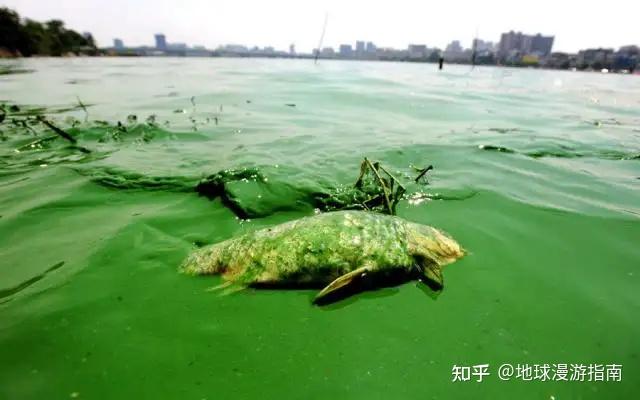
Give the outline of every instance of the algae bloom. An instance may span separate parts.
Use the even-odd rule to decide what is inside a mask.
[[[433,227],[409,222],[398,217],[363,211],[339,211],[319,214],[286,223],[270,228],[259,230],[197,250],[187,258],[181,267],[182,272],[193,274],[221,274],[225,282],[221,287],[325,287],[315,298],[316,303],[328,302],[357,290],[389,286],[417,279],[438,290],[443,287],[442,267],[464,256],[464,251],[456,241]]]

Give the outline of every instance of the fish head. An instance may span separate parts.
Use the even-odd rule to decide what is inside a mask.
[[[407,247],[410,255],[414,258],[416,267],[419,273],[418,279],[432,288],[439,291],[443,286],[442,267],[455,261],[465,255],[465,250],[452,238],[443,232],[435,228],[425,225],[410,223],[407,229]]]

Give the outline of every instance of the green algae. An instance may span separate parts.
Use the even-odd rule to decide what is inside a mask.
[[[82,108],[46,116],[94,153],[87,155],[68,149],[69,143],[38,124],[14,127],[9,116],[0,126],[7,139],[0,143],[0,289],[14,289],[64,259],[65,265],[8,297],[0,307],[0,399],[72,398],[225,398],[259,399],[308,397],[361,399],[566,398],[636,398],[638,391],[639,283],[639,162],[601,157],[603,148],[637,156],[639,82],[635,77],[519,70],[450,67],[446,76],[421,65],[326,62],[312,68],[304,60],[142,59],[25,60],[20,66],[39,73],[3,76],[0,97],[19,105],[40,104],[48,110],[76,104],[76,95],[91,106],[88,126]],[[380,163],[406,184],[408,197],[414,192],[470,197],[463,201],[399,201],[396,214],[406,219],[445,229],[473,252],[446,270],[446,290],[432,299],[411,284],[365,292],[322,308],[309,306],[317,290],[257,290],[221,297],[205,290],[221,282],[216,276],[200,279],[176,274],[176,268],[198,243],[216,243],[251,231],[305,217],[310,211],[285,211],[244,222],[219,201],[197,196],[193,189],[201,178],[222,170],[257,167],[270,181],[289,179],[297,184],[318,182],[351,190],[364,154]],[[549,363],[622,363],[622,382],[501,381],[494,373],[501,363],[526,364]],[[451,366],[488,363],[493,374],[481,382],[451,382]],[[125,118],[136,113],[140,125],[148,115],[156,115],[159,127],[151,141],[143,142]],[[110,188],[93,181],[91,172],[112,176],[137,174],[138,187],[131,189]],[[185,189],[146,189],[145,179],[183,180]],[[530,157],[520,153],[548,149],[580,153],[584,157]],[[427,163],[436,166],[428,186],[409,184]],[[32,151],[14,152],[18,146],[49,135],[55,138]],[[512,148],[516,154],[477,150],[482,143]],[[508,133],[468,130],[473,126],[521,128]],[[595,126],[584,122],[611,117],[624,124]],[[109,137],[119,120],[126,129],[117,141]],[[190,117],[212,122],[193,133]],[[196,94],[199,114],[192,114],[188,98]],[[548,85],[559,77],[565,84],[551,93]],[[585,104],[585,88],[601,102]],[[181,93],[174,97],[153,97],[169,90]],[[81,122],[74,128],[65,121],[68,115]],[[86,83],[68,86],[67,80],[84,78]],[[272,165],[286,166],[282,177]],[[39,158],[53,162],[44,167],[37,164]],[[295,110],[282,105],[289,101],[299,105]]]
[[[220,198],[223,204],[228,207],[240,218],[251,218],[262,217],[280,211],[302,211],[316,209],[322,211],[355,210],[369,210],[394,215],[399,201],[404,198],[407,188],[378,162],[372,162],[365,158],[360,166],[360,173],[354,184],[348,185],[318,181],[293,182],[285,177],[294,174],[287,174],[287,168],[279,166],[277,178],[267,178],[263,169],[255,167],[236,170],[224,170],[209,176],[200,181],[195,188],[198,193],[210,199]],[[419,170],[416,182],[430,169]]]

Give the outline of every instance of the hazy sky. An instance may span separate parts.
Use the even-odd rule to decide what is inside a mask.
[[[92,32],[99,46],[109,46],[116,37],[123,39],[126,45],[152,45],[154,33],[166,33],[168,42],[185,42],[190,45],[199,44],[212,48],[229,43],[263,46],[270,45],[285,50],[293,42],[298,51],[308,51],[317,46],[326,12],[329,16],[324,45],[337,47],[341,43],[352,43],[358,40],[372,41],[380,47],[404,48],[410,43],[444,47],[449,41],[457,39],[468,48],[477,30],[481,39],[499,41],[500,33],[511,29],[556,36],[554,51],[574,51],[588,47],[617,47],[628,44],[640,44],[640,0],[597,1],[557,0],[439,0],[435,1],[377,0],[329,0],[319,1],[287,0],[73,0],[0,0],[0,4],[15,9],[23,16],[42,21],[53,18],[61,19],[72,29]]]

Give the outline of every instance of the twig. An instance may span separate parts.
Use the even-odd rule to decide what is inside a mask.
[[[378,172],[367,158],[365,158],[365,161],[372,170],[374,174],[378,179],[382,187],[384,195],[385,201],[385,203],[390,214],[394,213],[393,212],[389,198],[390,192],[389,194],[388,189],[379,173]]]
[[[42,144],[55,139],[58,137],[56,136],[46,136],[48,137],[41,138],[21,146],[16,149],[18,151],[22,151],[25,149],[34,147]]]
[[[76,97],[78,101],[79,106],[82,108],[85,113],[85,123],[86,121],[87,123],[89,114],[86,107],[82,102],[78,96],[76,96]]]
[[[415,182],[417,182],[429,171],[433,169],[433,167],[434,166],[430,165],[429,166],[421,170],[420,169],[420,174],[415,178]]]
[[[391,205],[392,215],[396,215],[396,207],[402,196],[406,191],[406,189],[397,178],[383,167],[379,166],[380,169],[388,175],[391,180],[391,189],[393,196],[393,200]],[[393,189],[394,181],[398,186],[394,193]]]
[[[17,120],[23,128],[24,128],[30,131],[34,136],[38,136],[37,132],[32,128],[28,125],[27,121],[28,121],[28,117],[27,120],[21,120]]]
[[[357,188],[361,187],[362,185],[363,179],[367,169],[366,157],[365,159],[361,164],[360,169],[360,173],[358,178],[354,186]]]
[[[379,166],[379,170],[380,169],[386,173],[392,180],[392,182],[396,182],[398,185],[400,187],[405,190],[406,190],[404,186],[402,185],[398,179],[383,167],[381,166]]]
[[[81,146],[77,145],[77,140],[72,136],[68,133],[52,124],[52,123],[40,115],[36,118],[60,136],[72,143],[74,148],[86,154],[91,153],[91,150]]]
[[[42,116],[38,116],[38,120],[44,124],[52,130],[57,134],[67,140],[73,144],[77,144],[77,140],[72,136],[68,133],[52,124],[51,122],[46,119]]]

